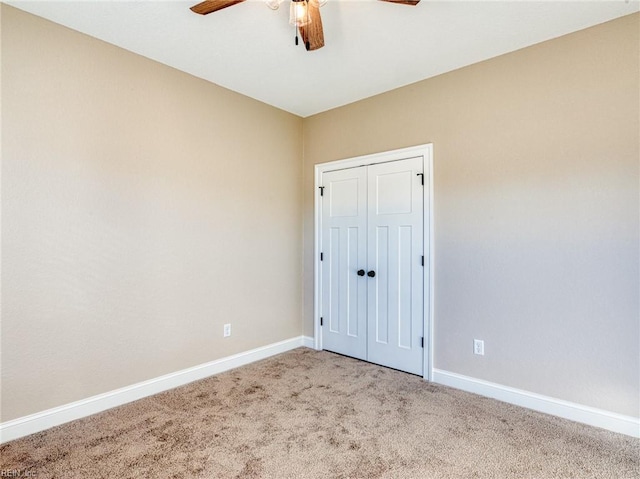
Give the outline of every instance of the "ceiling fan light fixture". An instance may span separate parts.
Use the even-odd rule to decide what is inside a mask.
[[[310,22],[310,18],[308,10],[308,4],[307,0],[292,0],[290,8],[290,16],[289,23],[298,27],[306,25]]]

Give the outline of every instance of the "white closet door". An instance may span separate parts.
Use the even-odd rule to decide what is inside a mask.
[[[330,172],[323,174],[324,191],[322,198],[322,289],[322,315],[323,319],[322,336],[323,348],[335,352],[366,360],[367,356],[367,275],[359,276],[357,272],[366,268],[367,230],[367,167],[361,167]]]
[[[368,277],[368,343],[367,360],[376,363],[419,375],[423,373],[423,348],[422,344],[423,330],[423,213],[422,158],[410,159],[368,166],[368,273],[375,272],[375,276]]]
[[[423,229],[423,214],[422,157],[408,159],[323,173],[322,220],[322,342],[325,349],[412,373],[422,375],[423,371]]]

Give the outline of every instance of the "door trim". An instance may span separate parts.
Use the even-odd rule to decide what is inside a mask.
[[[425,263],[423,273],[423,287],[424,307],[423,330],[425,334],[425,351],[423,357],[423,379],[433,381],[433,368],[434,346],[433,336],[434,328],[434,220],[433,157],[433,143],[405,148],[328,162],[315,165],[314,174],[314,325],[314,349],[323,350],[320,326],[321,296],[320,258],[321,246],[321,220],[322,216],[320,194],[324,172],[388,162],[417,157],[422,157],[425,188],[429,188],[423,196],[423,224],[424,229],[423,236],[425,256]]]

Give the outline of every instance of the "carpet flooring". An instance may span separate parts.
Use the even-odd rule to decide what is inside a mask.
[[[327,352],[302,348],[14,441],[0,446],[0,471],[18,471],[23,477],[52,478],[495,478],[613,478],[632,479],[640,477],[640,440],[553,417],[443,386],[429,384],[418,377]]]

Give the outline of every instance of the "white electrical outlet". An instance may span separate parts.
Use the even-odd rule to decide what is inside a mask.
[[[484,341],[482,340],[474,339],[474,344],[473,342],[474,348],[474,354],[479,355],[484,355]]]
[[[231,324],[224,324],[223,336],[226,337],[232,336],[231,335]]]

